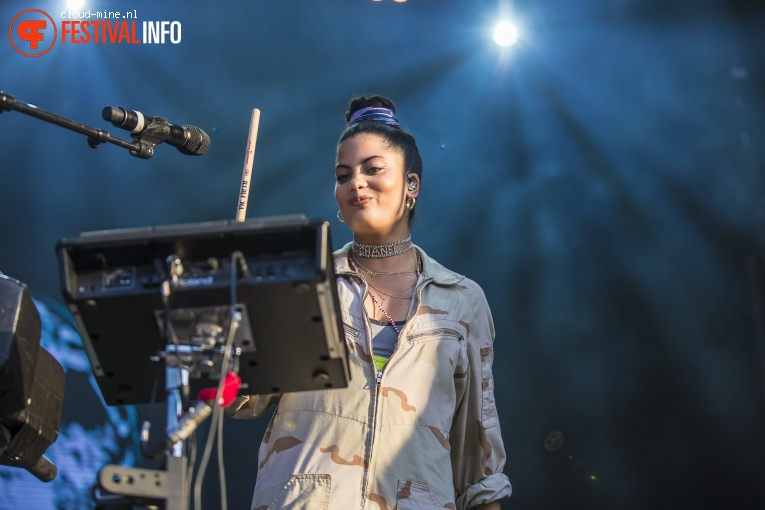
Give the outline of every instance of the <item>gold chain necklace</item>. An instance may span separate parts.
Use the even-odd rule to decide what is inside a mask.
[[[367,285],[378,292],[382,295],[387,297],[383,297],[382,302],[380,302],[372,291],[368,290],[369,295],[374,303],[388,320],[393,327],[397,334],[400,333],[399,329],[395,322],[392,318],[382,306],[388,297],[401,299],[411,299],[411,297],[398,296],[394,295],[413,288],[416,284],[416,282],[410,286],[406,288],[396,292],[392,295],[384,292],[371,285],[368,281]]]
[[[358,273],[358,266],[360,266],[372,277],[376,275],[389,274],[407,274],[411,271],[397,273],[393,272],[375,272],[364,268],[349,252],[348,257],[349,263],[352,269]],[[382,304],[371,290],[367,290],[374,303],[388,320],[398,335],[400,331],[394,320],[392,318],[383,307]],[[394,296],[415,286],[417,282],[405,289],[395,292],[394,295],[387,294],[372,286],[371,283],[367,282],[368,286],[374,289],[381,294],[392,298],[409,299],[404,297]],[[417,251],[415,249],[415,268],[414,273],[419,277],[422,270],[422,261]],[[383,303],[385,302],[386,298],[383,298]]]
[[[396,294],[399,294],[413,288],[417,284],[415,283],[405,288],[395,292],[392,294],[387,293],[367,282],[368,285],[379,293],[390,298],[397,299],[411,299],[411,295],[409,296],[399,296]]]

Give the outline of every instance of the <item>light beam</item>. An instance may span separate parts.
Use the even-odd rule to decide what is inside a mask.
[[[511,21],[501,21],[494,27],[493,38],[496,44],[503,47],[507,47],[513,45],[518,41],[519,35],[517,27]]]

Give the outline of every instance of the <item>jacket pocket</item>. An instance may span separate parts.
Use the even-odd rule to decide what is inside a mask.
[[[397,501],[396,510],[443,510],[444,506],[440,504],[428,486],[420,483],[409,480],[399,480],[398,484]]]
[[[464,336],[461,332],[452,328],[441,325],[435,324],[436,327],[419,327],[410,332],[406,338],[406,342],[410,348],[424,349],[432,351],[441,362],[442,366],[436,368],[444,374],[451,371],[450,376],[451,378],[454,371],[449,369],[456,369],[456,365],[465,344]]]
[[[492,356],[491,347],[482,347],[480,350],[482,378],[482,426],[486,429],[497,425],[499,421],[497,413],[494,392],[494,382],[492,372]]]
[[[354,344],[356,340],[360,333],[358,329],[352,326],[345,322],[343,322],[343,329],[345,341],[347,346],[350,350],[354,350]]]
[[[267,508],[269,510],[328,510],[330,501],[331,483],[331,479],[330,475],[324,474],[298,474],[292,476],[290,480]]]

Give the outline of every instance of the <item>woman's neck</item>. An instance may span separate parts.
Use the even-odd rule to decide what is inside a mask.
[[[374,245],[383,245],[403,240],[411,236],[407,227],[402,229],[391,230],[385,233],[369,232],[354,232],[353,238],[355,243]],[[398,245],[399,248],[405,245]]]

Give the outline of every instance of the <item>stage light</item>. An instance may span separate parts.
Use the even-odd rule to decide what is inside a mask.
[[[516,43],[519,37],[518,29],[516,27],[511,21],[501,21],[494,27],[493,38],[497,45],[505,47],[510,46]]]
[[[67,8],[70,10],[77,11],[81,10],[84,6],[85,2],[85,0],[68,0],[67,3]]]
[[[57,439],[62,409],[65,377],[63,367],[50,353],[40,346],[41,328],[41,319],[26,285],[3,275],[0,279],[0,464],[27,469],[41,481],[50,482],[56,477],[57,467],[43,456],[47,448]]]

